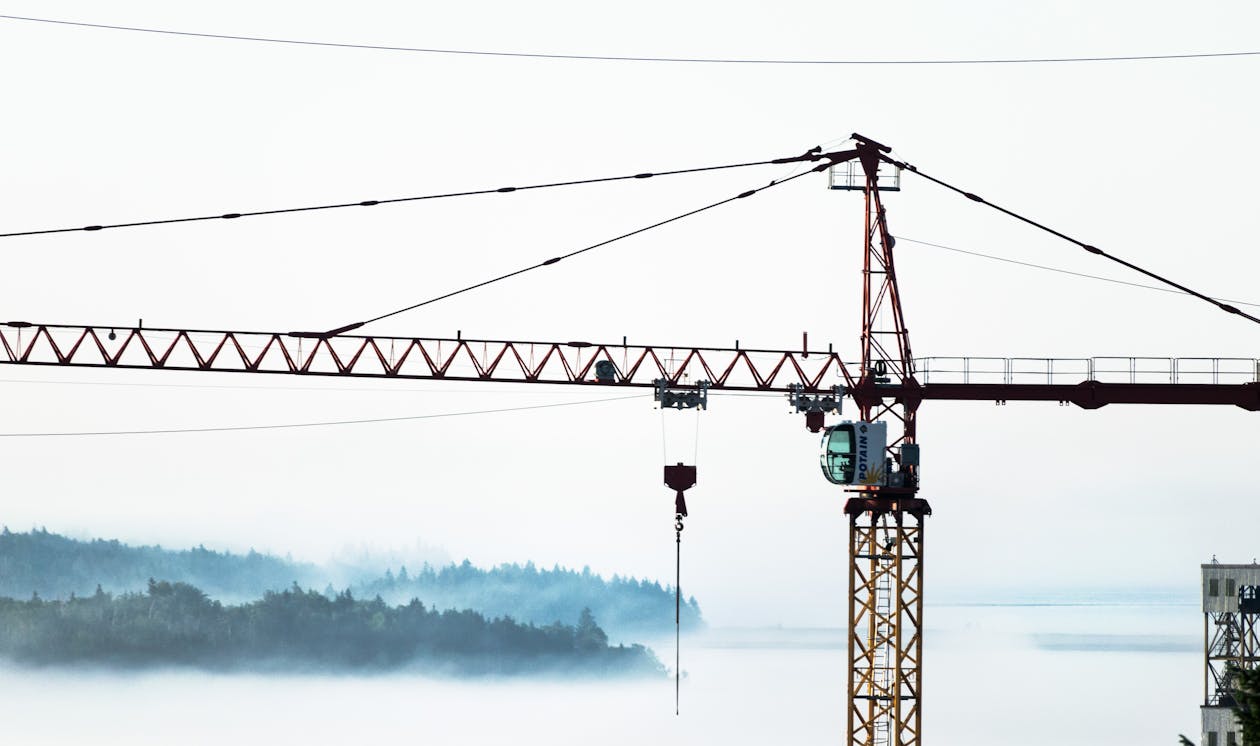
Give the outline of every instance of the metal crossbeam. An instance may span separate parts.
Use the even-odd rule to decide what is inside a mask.
[[[787,392],[794,389],[818,393],[853,382],[849,369],[835,352],[772,350],[655,345],[602,344],[583,342],[535,342],[450,338],[359,336],[324,337],[305,334],[37,324],[11,322],[0,325],[0,363],[86,367],[267,373],[307,375],[654,387],[662,379],[668,386],[689,386],[707,379],[712,389]],[[615,376],[596,376],[595,366],[604,360],[615,366]]]

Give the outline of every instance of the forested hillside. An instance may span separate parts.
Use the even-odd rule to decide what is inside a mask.
[[[671,628],[674,620],[674,597],[672,588],[664,588],[659,583],[615,576],[607,581],[585,569],[581,572],[557,567],[550,570],[538,570],[532,563],[501,565],[486,571],[465,562],[437,569],[426,566],[413,575],[402,567],[397,574],[390,571],[380,578],[354,586],[360,597],[380,596],[389,602],[401,604],[415,597],[439,608],[473,608],[493,617],[507,615],[541,624],[574,617],[575,609],[590,608],[605,627],[619,635],[650,634]],[[695,630],[703,625],[698,602],[687,598],[681,609],[681,621],[685,630]]]
[[[656,675],[664,670],[653,654],[641,646],[611,646],[588,609],[571,625],[556,623],[542,627],[522,624],[507,618],[489,619],[473,611],[437,611],[416,600],[393,608],[379,599],[359,601],[346,591],[333,598],[297,587],[267,594],[257,602],[226,607],[188,584],[149,581],[146,592],[113,595],[100,590],[89,596],[56,601],[0,599],[0,655],[23,663],[128,666],[178,665],[219,670],[314,670],[366,672],[400,670],[466,675],[556,672]]]
[[[36,592],[45,599],[68,598],[70,594],[89,595],[99,584],[105,591],[120,592],[144,590],[149,578],[188,583],[221,600],[245,600],[260,598],[265,591],[285,589],[295,582],[310,586],[323,580],[319,567],[298,563],[251,551],[243,555],[212,551],[201,547],[185,550],[171,550],[156,546],[130,546],[114,540],[79,541],[40,529],[20,533],[4,528],[0,533],[0,596],[24,599]]]
[[[573,622],[586,607],[616,639],[670,632],[674,622],[674,590],[653,581],[617,577],[607,580],[587,570],[539,569],[532,564],[508,564],[481,570],[467,561],[436,568],[424,565],[411,574],[405,567],[395,570],[339,565],[333,569],[307,563],[299,563],[260,553],[235,554],[204,549],[173,550],[155,546],[132,546],[108,540],[79,541],[40,529],[22,533],[5,530],[0,531],[0,596],[26,600],[36,593],[46,601],[93,595],[99,585],[104,592],[118,594],[145,590],[149,579],[193,585],[211,598],[226,603],[253,601],[269,591],[283,591],[296,583],[306,588],[323,588],[325,597],[336,598],[339,590],[349,588],[359,599],[380,596],[386,603],[398,605],[417,599],[432,609],[472,609],[489,617],[505,617],[542,626],[558,621]],[[689,598],[681,608],[684,630],[704,626],[697,600]]]

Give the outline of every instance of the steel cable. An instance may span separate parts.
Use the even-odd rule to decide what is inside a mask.
[[[1149,61],[1247,57],[1260,56],[1260,51],[1251,50],[1195,53],[1098,56],[1008,58],[920,59],[822,59],[634,56],[524,52],[382,45],[212,33],[8,15],[0,15],[0,19],[86,28],[223,40],[319,47],[445,55],[587,61],[636,62],[704,64],[857,66],[862,65],[995,65]]]
[[[842,154],[829,154],[829,161],[808,170],[783,179],[772,181],[764,186],[746,191],[734,196],[686,212],[561,255],[462,288],[361,321],[352,323],[326,332],[296,332],[294,336],[325,338],[353,331],[365,325],[434,303],[532,271],[555,264],[563,260],[603,247],[616,242],[754,195],[758,193],[801,177],[807,174],[826,170],[836,158],[846,157]]]
[[[818,147],[802,155],[757,161],[654,172],[537,184],[515,187],[502,187],[443,193],[308,206],[159,219],[0,233],[1,238],[80,232],[94,232],[110,229],[189,223],[216,220],[228,220],[249,217],[300,213],[356,207],[372,207],[380,205],[515,192],[559,187],[585,185],[724,170],[757,166],[817,161],[827,157]]]
[[[892,165],[915,174],[949,190],[961,195],[972,201],[982,204],[1045,232],[1076,245],[1088,252],[1105,258],[1182,292],[1211,304],[1230,314],[1240,316],[1260,325],[1260,318],[1247,313],[1228,303],[1220,301],[1109,253],[1097,247],[1067,235],[1025,216],[995,204],[973,193],[922,172],[917,167],[881,154],[880,159]]]

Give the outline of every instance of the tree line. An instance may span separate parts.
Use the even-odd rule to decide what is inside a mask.
[[[90,594],[99,585],[111,592],[144,590],[149,577],[189,583],[220,599],[241,600],[257,598],[268,590],[282,590],[294,582],[312,586],[322,579],[318,567],[251,551],[245,554],[211,551],[202,546],[185,550],[172,550],[157,546],[130,546],[115,540],[80,541],[41,529],[14,533],[6,527],[0,530],[0,596],[25,599],[35,592],[48,599]]]
[[[130,546],[115,540],[80,541],[41,529],[18,533],[0,529],[0,596],[23,599],[36,592],[44,599],[67,599],[71,594],[90,595],[98,585],[112,594],[145,590],[148,577],[192,585],[221,602],[242,602],[258,598],[268,591],[282,591],[295,582],[306,588],[324,587],[326,597],[336,597],[337,589],[350,588],[360,599],[380,595],[388,604],[404,604],[417,597],[430,607],[476,610],[489,617],[508,617],[539,625],[577,618],[583,608],[590,608],[606,630],[618,637],[671,632],[674,621],[674,590],[655,581],[616,576],[607,580],[585,568],[579,571],[558,567],[540,569],[531,564],[505,564],[485,570],[466,561],[439,567],[424,565],[411,575],[406,567],[394,569],[341,566],[329,568],[254,552],[239,554],[211,551],[202,546],[177,551],[157,546]],[[695,630],[704,624],[699,604],[693,596],[683,603],[680,619],[684,629]]]
[[[591,608],[607,629],[620,636],[659,633],[672,630],[674,619],[674,589],[657,582],[615,575],[608,581],[584,567],[581,572],[556,566],[549,570],[536,568],[533,563],[500,565],[490,569],[477,568],[466,560],[461,563],[435,568],[425,565],[412,575],[404,566],[397,573],[387,570],[383,576],[357,584],[354,589],[363,597],[379,595],[388,601],[399,603],[411,598],[419,598],[443,608],[474,608],[490,615],[508,615],[540,623],[558,619],[571,619],[581,608]],[[694,631],[705,626],[695,597],[685,598],[680,609],[680,623],[685,631]]]
[[[0,598],[0,655],[26,664],[92,664],[116,666],[179,665],[221,670],[284,670],[305,669],[372,672],[404,669],[457,675],[535,673],[549,670],[598,674],[660,674],[664,669],[651,651],[639,645],[612,645],[588,608],[571,624],[526,625],[507,617],[489,618],[472,610],[439,611],[417,600],[393,607],[379,598],[358,600],[347,590],[332,597],[294,585],[280,592],[270,591],[257,601],[235,605],[222,605],[191,584],[149,580],[145,591],[115,595],[98,588],[93,594],[57,600]]]

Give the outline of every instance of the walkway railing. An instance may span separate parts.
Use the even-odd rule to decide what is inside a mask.
[[[1260,381],[1260,358],[1169,358],[1147,357],[1035,358],[961,357],[928,357],[915,360],[916,377],[920,383],[1073,384],[1088,380],[1111,383],[1240,384]]]

